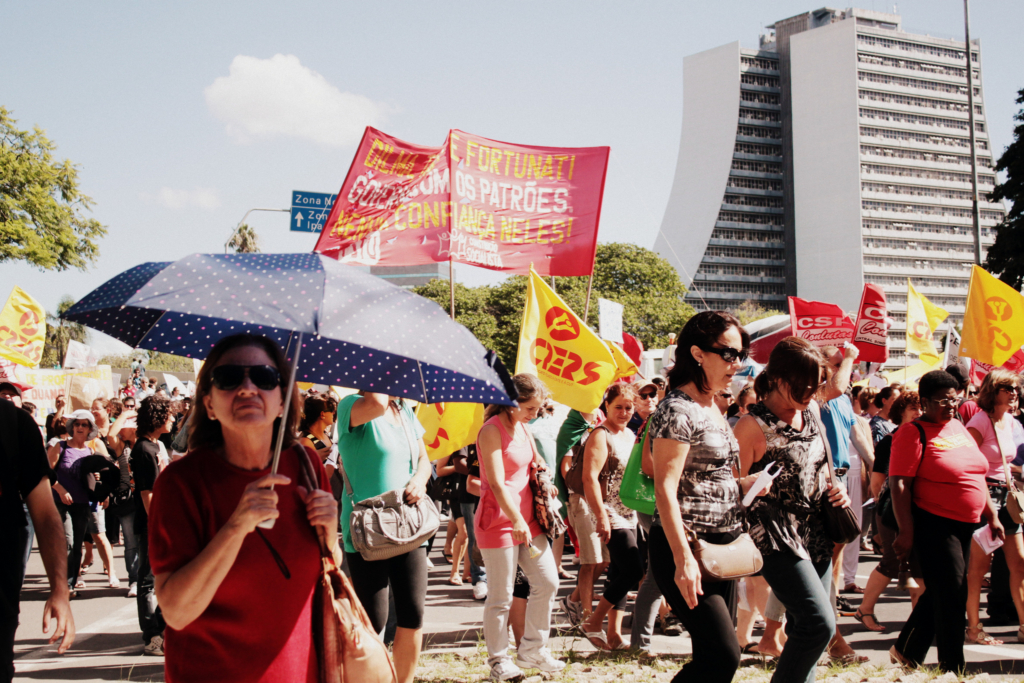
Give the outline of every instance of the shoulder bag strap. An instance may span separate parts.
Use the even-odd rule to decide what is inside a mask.
[[[830,445],[826,435],[824,426],[816,412],[809,408],[807,412],[809,412],[823,442],[826,455],[826,460],[828,472],[829,484],[831,488],[835,482],[834,468],[832,454]]]
[[[1002,451],[1002,442],[993,419],[989,414],[990,423],[992,424],[993,431],[999,451],[1000,457],[1003,463],[1004,472],[1006,480],[1006,486],[1009,491],[1017,491],[1016,483],[1012,477],[1008,463],[1005,456]]]
[[[409,426],[404,413],[404,407],[400,405],[398,412],[401,423],[410,447],[411,467],[411,473],[410,480],[415,475],[418,470],[419,450],[417,447],[417,442]]]

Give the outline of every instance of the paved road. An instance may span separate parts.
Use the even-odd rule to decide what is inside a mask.
[[[135,601],[126,597],[127,588],[110,589],[96,569],[85,577],[88,588],[72,604],[79,634],[73,647],[65,656],[57,656],[54,646],[47,645],[39,626],[46,593],[46,584],[41,559],[33,552],[22,600],[22,623],[16,644],[16,680],[123,681],[164,681],[162,659],[142,656],[143,645],[138,631]],[[448,567],[436,549],[431,556],[436,565],[430,573],[426,615],[427,651],[474,650],[482,639],[480,624],[483,603],[472,600],[470,586],[454,587],[447,584]],[[909,600],[904,594],[893,591],[878,602],[877,613],[882,623],[890,628],[890,633],[868,633],[852,618],[840,619],[841,628],[858,652],[869,656],[876,665],[888,664],[887,651],[894,641],[896,632],[909,612]],[[1024,674],[1024,645],[1015,644],[1016,626],[987,629],[1012,644],[995,647],[969,646],[966,653],[972,671],[985,671],[993,675],[1011,673]],[[691,641],[685,636],[674,638],[655,635],[654,648],[658,653],[689,654]],[[579,651],[592,649],[587,642],[564,634],[561,614],[555,618],[561,635],[552,642],[553,650],[572,646]],[[862,555],[858,581],[862,585],[877,562],[877,557]],[[116,564],[123,569],[123,549],[115,546]],[[570,581],[562,584],[561,596],[571,591]],[[933,648],[928,662],[936,661]],[[442,539],[438,538],[435,548],[440,549]]]

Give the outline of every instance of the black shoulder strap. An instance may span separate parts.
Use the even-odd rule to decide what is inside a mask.
[[[919,433],[919,436],[922,447],[922,458],[927,445],[927,440],[925,432],[923,428],[916,419],[912,423],[917,429]]]
[[[824,425],[815,411],[809,408],[806,412],[810,414],[815,425],[823,442],[826,455],[826,461],[828,472],[830,486],[834,481],[834,468],[832,454],[830,444],[825,429]]]

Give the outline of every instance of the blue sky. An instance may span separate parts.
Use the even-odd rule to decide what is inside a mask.
[[[20,264],[0,264],[2,296],[17,283],[51,309],[63,294],[79,297],[120,271],[144,261],[173,260],[193,252],[219,252],[235,224],[252,207],[288,208],[292,189],[335,192],[342,183],[363,127],[369,123],[413,143],[440,145],[450,127],[523,144],[612,147],[599,239],[653,245],[673,180],[681,125],[683,56],[733,41],[754,48],[765,24],[821,6],[788,0],[773,2],[369,2],[365,3],[177,2],[62,3],[38,1],[9,3],[4,10],[5,37],[0,43],[0,104],[10,109],[23,128],[38,124],[58,145],[57,153],[79,165],[82,188],[97,202],[92,215],[108,227],[98,262],[88,271],[45,272]],[[998,155],[1011,140],[1016,93],[1024,84],[1024,3],[1014,0],[973,0],[971,36],[982,39],[985,95],[993,148]],[[958,0],[904,0],[898,3],[906,31],[963,39],[962,3]],[[316,236],[288,231],[287,213],[262,213],[250,217],[266,251],[309,251]],[[457,264],[456,278],[469,284],[500,281],[500,275]],[[892,3],[862,1],[860,8],[892,11]]]

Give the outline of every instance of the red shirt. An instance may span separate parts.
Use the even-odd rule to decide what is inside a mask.
[[[893,438],[889,471],[890,476],[914,477],[912,501],[923,510],[939,516],[970,523],[978,523],[988,500],[988,492],[984,477],[988,470],[988,462],[963,424],[954,419],[943,424],[919,420],[912,424],[904,424],[896,432]],[[920,432],[914,424],[920,425],[925,431],[926,448],[922,449]]]
[[[306,519],[305,506],[295,490],[300,478],[297,447],[281,454],[278,472],[291,478],[292,484],[277,487],[279,516],[273,529],[261,531],[286,564],[292,579],[286,579],[266,545],[255,532],[247,535],[232,567],[202,615],[179,631],[168,626],[165,632],[165,670],[167,682],[281,681],[314,683],[319,679],[312,639],[312,597],[322,569],[317,535]],[[201,449],[171,463],[155,482],[149,520],[149,549],[153,574],[172,573],[193,560],[229,520],[246,486],[270,471],[246,471],[230,464],[214,451]],[[326,481],[326,471],[312,451],[320,482]]]

